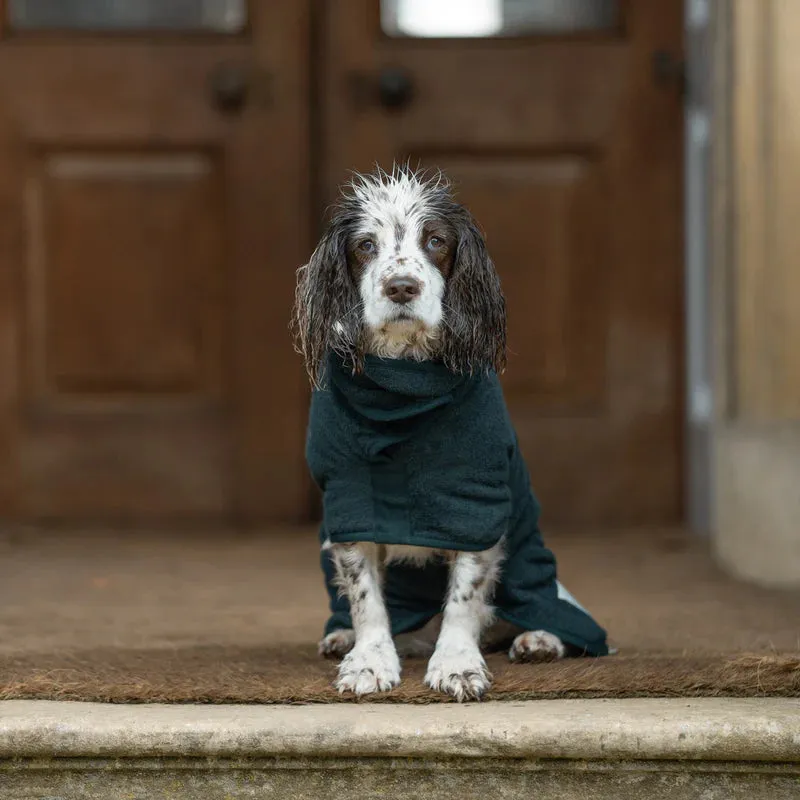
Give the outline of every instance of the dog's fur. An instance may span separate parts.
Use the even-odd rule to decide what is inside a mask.
[[[357,175],[342,195],[326,231],[307,265],[299,269],[294,318],[297,346],[303,356],[312,385],[321,387],[326,353],[331,350],[343,356],[358,371],[365,354],[421,360],[440,357],[454,372],[502,371],[505,365],[506,333],[505,301],[482,235],[469,212],[454,200],[448,183],[440,173],[432,177],[396,166],[390,175],[380,170],[369,176]],[[503,564],[503,541],[483,552],[437,552],[424,548],[382,546],[358,543],[330,546],[340,588],[349,601],[354,630],[332,632],[319,644],[322,655],[343,656],[336,685],[341,692],[352,691],[359,695],[388,690],[400,682],[399,650],[404,655],[430,655],[425,683],[460,700],[481,697],[492,683],[480,648],[490,640],[514,639],[508,656],[514,661],[551,660],[565,656],[565,647],[559,638],[544,631],[519,632],[504,624],[492,626],[491,594]],[[449,586],[442,615],[420,631],[392,639],[381,586],[384,565],[397,559],[422,564],[436,554],[449,562]]]

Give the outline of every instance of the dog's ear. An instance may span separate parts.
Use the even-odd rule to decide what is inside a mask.
[[[453,268],[445,290],[445,324],[443,328],[443,355],[447,364],[456,371],[469,373],[491,369],[502,372],[506,362],[506,308],[499,278],[488,252],[484,238],[472,217],[466,209],[459,207],[454,217],[457,245]]]
[[[361,335],[361,323],[358,292],[347,265],[347,245],[348,227],[345,219],[333,219],[307,264],[298,269],[293,321],[296,349],[302,354],[312,385],[319,388],[323,380],[326,355],[330,351],[338,352],[347,358],[355,359],[357,348]]]

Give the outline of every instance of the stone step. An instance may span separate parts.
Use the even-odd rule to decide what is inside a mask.
[[[234,800],[258,798],[371,800],[375,798],[493,800],[528,797],[538,800],[651,800],[662,797],[671,800],[780,800],[800,797],[800,699],[629,699],[625,700],[554,700],[468,704],[406,705],[367,703],[298,706],[126,705],[33,701],[0,702],[0,799],[5,800],[159,800]]]

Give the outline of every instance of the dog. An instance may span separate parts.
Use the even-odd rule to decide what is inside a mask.
[[[299,268],[293,320],[296,349],[302,355],[316,399],[331,404],[351,375],[365,378],[352,391],[381,398],[381,374],[392,384],[392,366],[439,365],[436,380],[459,376],[479,382],[504,371],[506,360],[506,306],[500,283],[483,236],[470,212],[456,200],[449,180],[441,173],[430,174],[395,165],[392,170],[356,176],[343,190],[325,232],[307,264]],[[501,532],[489,540],[451,548],[427,535],[424,547],[381,537],[371,542],[369,529],[330,535],[332,515],[368,481],[351,482],[338,499],[326,500],[350,466],[339,452],[352,415],[345,411],[338,417],[310,423],[310,449],[323,436],[326,448],[335,452],[315,477],[323,492],[322,555],[334,569],[329,585],[333,608],[342,597],[342,614],[318,645],[321,655],[341,658],[335,688],[360,695],[388,691],[400,683],[402,655],[429,656],[425,684],[460,701],[483,698],[493,681],[482,653],[505,642],[511,662],[553,661],[586,649],[576,637],[571,643],[562,638],[572,623],[546,627],[547,615],[521,616],[545,620],[539,628],[527,629],[514,622],[523,618],[510,613],[495,620],[493,598],[507,568],[509,537]],[[395,633],[384,591],[387,570],[400,569],[408,586],[418,583],[435,562],[447,572],[438,613],[412,629]],[[555,578],[555,562],[542,559],[547,566],[538,597],[551,610],[565,603],[580,616],[587,613]],[[391,442],[375,458],[392,464],[408,452],[403,437],[390,433]],[[466,407],[445,413],[462,414],[453,439],[457,445],[475,419],[465,423]],[[605,655],[605,632],[600,628],[595,655]],[[417,435],[420,449],[436,429],[429,427]],[[533,529],[517,536],[540,544]],[[352,436],[361,441],[372,422]],[[434,508],[440,499],[431,488],[430,506]],[[445,412],[424,410],[425,420]],[[446,487],[458,502],[461,489]],[[411,502],[403,514],[418,514]],[[496,528],[508,524],[508,510]],[[340,383],[331,387],[331,369]],[[392,497],[380,501],[391,507]]]

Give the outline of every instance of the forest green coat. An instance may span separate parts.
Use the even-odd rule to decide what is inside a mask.
[[[310,471],[323,494],[324,518],[319,538],[335,543],[363,541],[465,551],[485,551],[504,537],[505,560],[494,597],[496,616],[526,630],[546,630],[560,637],[574,654],[607,655],[606,633],[580,606],[566,598],[558,583],[554,554],[544,546],[538,523],[539,509],[496,374],[463,375],[451,372],[441,363],[366,357],[363,371],[356,374],[336,356],[328,357],[325,388],[313,392],[306,451]],[[447,582],[447,565],[437,559],[422,567],[391,563],[387,570],[385,590],[393,635],[417,629],[442,610]],[[338,596],[333,583],[333,567],[328,551],[323,549],[322,560],[332,613],[325,632],[352,626],[347,599]]]

